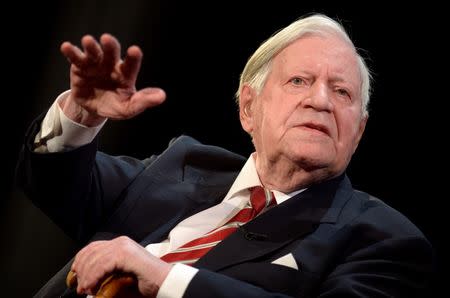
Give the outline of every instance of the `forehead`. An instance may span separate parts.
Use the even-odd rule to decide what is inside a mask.
[[[300,71],[314,74],[325,70],[331,79],[342,80],[359,86],[361,79],[357,57],[354,48],[345,41],[334,35],[306,35],[296,40],[285,48],[274,58],[273,63],[274,68],[278,68],[283,72],[295,72]]]

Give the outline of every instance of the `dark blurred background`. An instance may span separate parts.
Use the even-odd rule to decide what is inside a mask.
[[[444,228],[446,224],[443,206],[449,196],[444,190],[448,166],[448,148],[442,143],[447,118],[444,114],[448,83],[442,80],[440,74],[447,61],[442,18],[437,15],[443,9],[430,2],[394,8],[376,1],[361,1],[357,4],[330,5],[319,1],[307,5],[300,1],[278,1],[265,4],[261,1],[217,1],[201,4],[182,1],[105,1],[71,0],[29,4],[16,1],[7,9],[2,9],[2,120],[3,175],[0,202],[0,270],[1,296],[30,297],[64,264],[72,257],[79,247],[27,200],[13,182],[14,167],[25,130],[32,119],[48,108],[59,93],[69,88],[69,65],[59,52],[59,45],[66,40],[78,44],[82,35],[88,33],[98,37],[104,32],[112,33],[121,41],[124,48],[134,44],[140,45],[144,52],[144,60],[137,87],[160,86],[166,90],[168,97],[165,104],[128,121],[108,122],[100,134],[100,149],[111,154],[125,154],[142,158],[162,150],[173,136],[188,134],[206,143],[222,146],[246,155],[251,153],[250,141],[241,129],[233,96],[238,84],[239,75],[247,59],[262,41],[300,16],[312,12],[320,12],[340,20],[362,52],[374,74],[374,89],[366,133],[348,171],[355,187],[377,196],[406,215],[424,232],[436,249],[438,270],[433,288],[437,294],[443,282]]]

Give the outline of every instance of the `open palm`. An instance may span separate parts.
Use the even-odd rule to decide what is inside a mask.
[[[145,88],[137,91],[135,85],[142,59],[142,52],[138,46],[131,46],[127,51],[123,61],[120,56],[121,51],[119,42],[111,35],[103,34],[98,42],[92,36],[87,35],[82,38],[82,50],[68,42],[64,42],[61,46],[61,51],[71,64],[70,78],[71,82],[71,93],[68,99],[69,103],[65,105],[65,113],[74,120],[83,124],[94,125],[106,118],[115,119],[127,119],[135,116],[146,109],[160,104],[165,98],[164,90],[157,88]]]

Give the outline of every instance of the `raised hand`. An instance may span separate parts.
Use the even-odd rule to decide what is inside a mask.
[[[71,64],[70,76],[71,84],[71,93],[61,105],[65,115],[77,122],[87,126],[94,126],[100,124],[105,118],[116,119],[125,119],[132,118],[146,109],[161,104],[165,98],[165,92],[159,88],[147,88],[136,90],[136,80],[139,72],[143,54],[140,48],[136,46],[132,46],[127,49],[125,57],[121,60],[121,47],[116,38],[109,34],[103,34],[98,42],[91,35],[86,35],[81,39],[82,50],[69,42],[62,43],[61,51]]]

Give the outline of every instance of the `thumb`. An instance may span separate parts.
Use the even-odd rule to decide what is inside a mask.
[[[145,109],[153,107],[161,104],[166,98],[166,94],[164,90],[160,88],[145,88],[135,92],[131,98],[132,109],[136,112],[134,113],[137,114],[145,110]]]

